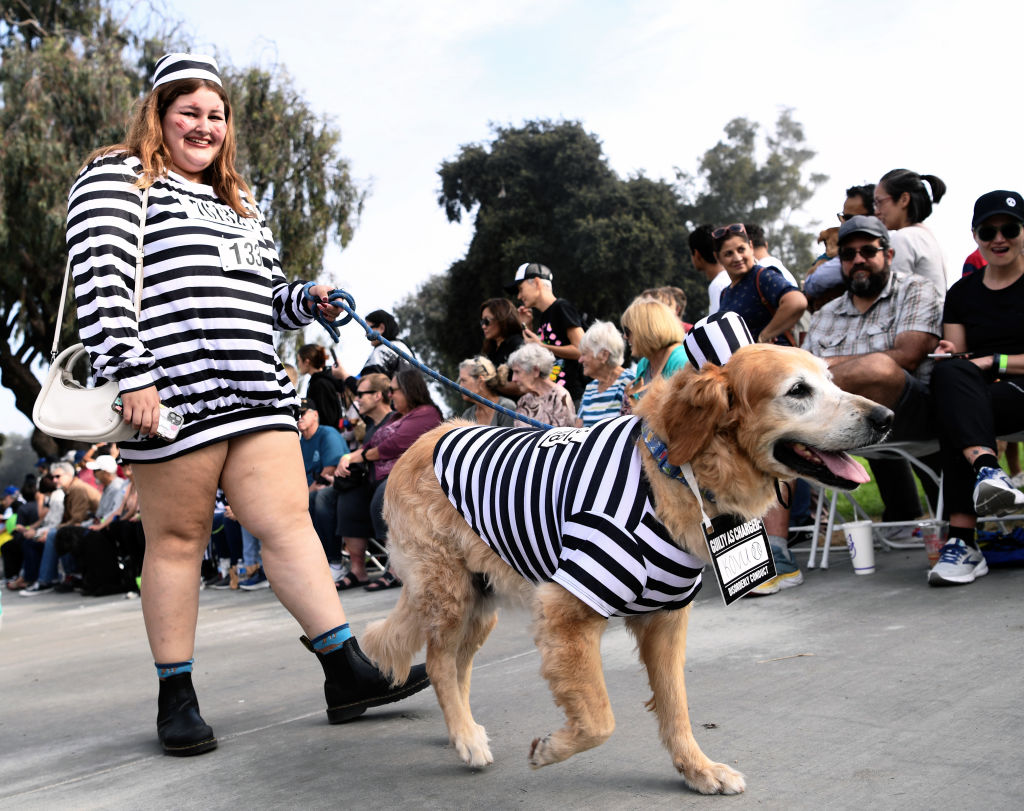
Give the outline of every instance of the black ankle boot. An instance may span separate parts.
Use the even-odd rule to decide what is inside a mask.
[[[157,725],[159,739],[166,754],[176,756],[188,756],[200,754],[217,748],[217,741],[210,726],[205,723],[200,714],[197,698],[191,680],[191,673],[183,673],[160,680]]]
[[[401,700],[429,686],[425,665],[421,664],[413,666],[406,681],[395,688],[377,667],[360,649],[354,637],[347,639],[341,647],[325,655],[315,650],[307,637],[303,636],[299,641],[317,656],[326,676],[324,687],[328,719],[331,724],[343,723],[359,716],[368,708]]]

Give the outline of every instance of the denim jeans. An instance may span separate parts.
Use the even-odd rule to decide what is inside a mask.
[[[341,539],[337,532],[337,515],[338,491],[331,487],[326,487],[309,493],[309,509],[314,527],[324,549],[328,562],[337,563],[342,560]]]

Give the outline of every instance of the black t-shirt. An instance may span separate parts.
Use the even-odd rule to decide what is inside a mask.
[[[1005,289],[993,290],[982,283],[989,269],[985,267],[956,282],[947,292],[944,306],[943,323],[963,325],[966,335],[967,351],[978,354],[1024,354],[1024,276]]]
[[[521,333],[516,333],[504,338],[501,344],[488,354],[488,357],[496,368],[507,363],[510,355],[525,343]]]
[[[582,327],[582,321],[574,305],[564,299],[558,298],[540,315],[537,333],[545,345],[564,346],[571,344],[568,335],[570,329],[574,327]],[[556,356],[555,366],[552,372],[552,379],[557,383],[566,387],[577,404],[581,397],[583,389],[582,371],[579,362],[575,360],[567,360]]]

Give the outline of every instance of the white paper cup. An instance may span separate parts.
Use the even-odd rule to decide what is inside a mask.
[[[851,557],[854,570],[857,575],[864,575],[875,573],[874,556],[873,522],[868,520],[857,521],[845,523],[843,527]]]

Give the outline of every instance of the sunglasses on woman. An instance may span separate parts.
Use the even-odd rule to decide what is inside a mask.
[[[881,247],[872,245],[865,245],[858,248],[848,247],[840,249],[839,254],[840,259],[844,262],[851,262],[857,257],[858,253],[866,260],[872,260],[879,252],[885,249]]]
[[[485,328],[489,326],[493,323],[493,319],[485,317],[482,317],[480,320],[481,327]]]
[[[990,225],[983,225],[977,228],[975,232],[979,240],[986,242],[990,242],[996,238],[997,233],[1001,233],[1006,240],[1011,240],[1015,238],[1020,234],[1022,226],[1017,222],[1009,222],[998,226]]]
[[[744,225],[740,223],[735,223],[729,225],[717,228],[712,233],[712,238],[718,240],[723,238],[730,234],[735,235],[741,235],[746,236],[746,233]]]

